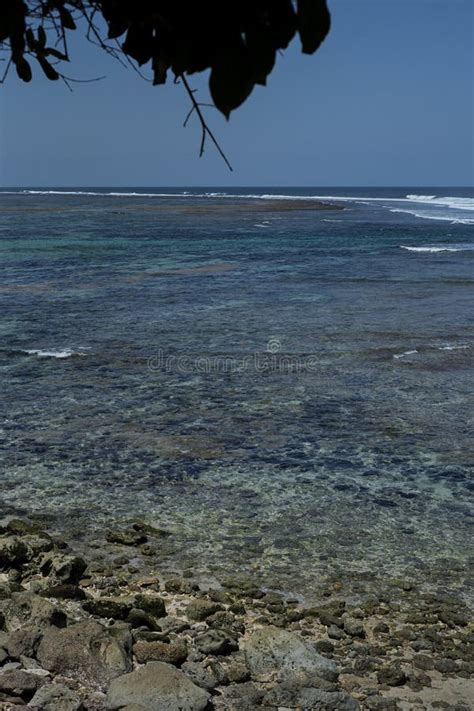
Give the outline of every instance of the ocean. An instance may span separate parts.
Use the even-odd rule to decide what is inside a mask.
[[[472,561],[473,364],[474,346],[474,191],[466,188],[249,188],[12,189],[0,191],[1,329],[1,516],[33,514],[78,541],[92,541],[97,532],[119,521],[146,520],[171,531],[160,554],[167,566],[192,567],[204,575],[220,577],[240,571],[252,574],[264,586],[307,596],[329,582],[352,586],[371,579],[413,579],[423,586],[468,594],[467,574]]]

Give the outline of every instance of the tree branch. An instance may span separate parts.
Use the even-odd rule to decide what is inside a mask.
[[[184,125],[185,127],[193,111],[197,114],[201,127],[202,134],[199,154],[200,158],[204,154],[206,138],[209,137],[227,166],[232,173],[233,169],[228,159],[208,125],[204,116],[201,110],[201,106],[208,105],[210,104],[200,104],[194,96],[195,90],[192,90],[184,74],[180,74],[176,77],[181,80],[191,101],[192,106],[185,120]]]

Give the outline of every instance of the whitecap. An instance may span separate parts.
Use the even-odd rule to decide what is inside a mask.
[[[393,357],[395,359],[400,359],[407,356],[417,354],[418,352],[418,350],[414,349],[413,350],[409,350],[405,352],[398,354],[394,354]]]
[[[469,345],[465,344],[461,345],[450,345],[440,346],[439,345],[438,350],[446,351],[461,350],[469,349],[470,347]]]
[[[452,244],[454,245],[422,246],[412,246],[400,245],[400,248],[411,252],[422,253],[432,253],[451,252],[474,251],[474,244]]]
[[[71,349],[67,349],[55,350],[31,349],[26,349],[21,351],[29,355],[35,355],[40,358],[48,358],[63,359],[68,358],[74,356],[80,356],[82,357],[88,355],[84,352],[80,351],[75,351]]]

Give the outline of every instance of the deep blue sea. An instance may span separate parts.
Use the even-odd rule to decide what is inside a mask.
[[[219,576],[239,570],[252,573],[266,585],[308,594],[322,581],[406,577],[447,589],[466,590],[474,519],[472,511],[474,303],[474,191],[454,188],[207,188],[8,190],[0,192],[1,413],[1,515],[37,513],[74,537],[87,539],[112,521],[142,518],[172,530],[166,560]],[[314,209],[321,200],[340,209]]]

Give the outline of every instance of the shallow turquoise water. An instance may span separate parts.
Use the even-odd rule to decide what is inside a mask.
[[[466,588],[472,526],[472,405],[474,217],[470,204],[422,199],[404,200],[404,195],[424,190],[325,191],[334,197],[354,196],[340,202],[341,211],[285,210],[285,202],[260,200],[255,189],[240,190],[255,197],[201,196],[0,194],[2,428],[0,438],[3,465],[0,513],[35,512],[50,516],[54,525],[86,538],[111,520],[136,516],[165,524],[175,533],[163,557],[221,574],[238,569],[252,571],[265,583],[308,592],[324,575],[338,578],[409,575],[451,588]],[[438,195],[469,199],[469,192],[450,188]],[[280,190],[273,193],[321,195],[324,190]]]

